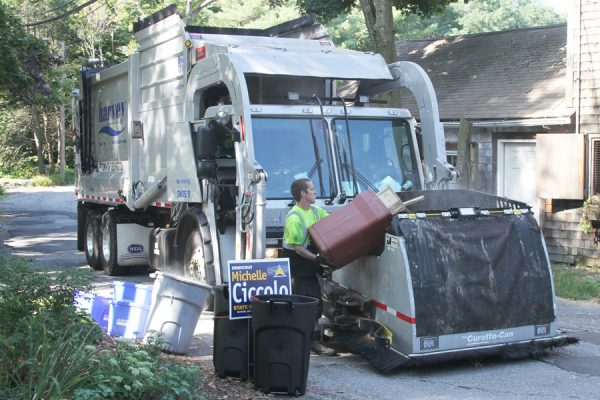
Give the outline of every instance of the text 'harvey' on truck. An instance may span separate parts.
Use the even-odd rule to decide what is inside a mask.
[[[291,27],[285,24],[264,30],[188,27],[171,7],[134,26],[138,50],[123,63],[106,68],[82,68],[80,89],[73,91],[78,210],[78,246],[91,266],[113,276],[132,266],[146,265],[213,285],[226,284],[228,260],[277,258],[282,244],[284,218],[292,205],[290,183],[300,177],[310,177],[317,191],[317,204],[331,213],[353,200],[359,192],[390,187],[405,201],[424,195],[408,212],[394,216],[380,250],[335,271],[327,282],[325,311],[332,323],[323,329],[327,337],[364,354],[369,347],[383,357],[368,357],[377,368],[384,370],[425,361],[516,347],[530,351],[562,340],[556,329],[553,288],[545,242],[527,204],[477,192],[438,189],[458,174],[446,161],[444,134],[439,118],[435,93],[427,74],[416,64],[402,61],[387,65],[381,55],[334,48],[332,41],[277,37]],[[409,111],[388,106],[376,96],[405,87],[414,95],[420,111],[420,134]],[[304,18],[291,24],[296,28],[311,19]]]

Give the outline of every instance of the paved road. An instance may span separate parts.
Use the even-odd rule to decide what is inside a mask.
[[[312,356],[305,399],[337,399],[346,400],[411,398],[418,399],[598,399],[600,391],[600,305],[559,299],[557,303],[559,329],[580,339],[580,344],[548,351],[543,358],[511,361],[501,360],[466,361],[399,371],[391,375],[379,375],[361,358],[347,354],[336,357]],[[85,256],[76,250],[75,217],[75,203],[72,186],[55,188],[24,188],[10,190],[8,195],[0,200],[0,236],[4,236],[6,248],[14,254],[28,258],[37,265],[50,267],[85,268]],[[203,315],[196,331],[196,351],[208,357],[212,354],[212,320],[210,314]],[[99,290],[109,290],[111,279],[97,272],[96,283]],[[133,275],[118,279],[139,282],[150,282],[148,275]]]

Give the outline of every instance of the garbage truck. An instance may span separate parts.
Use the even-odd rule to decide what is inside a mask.
[[[480,192],[440,189],[459,174],[446,160],[444,134],[431,81],[419,65],[401,61],[388,65],[380,55],[336,48],[330,39],[313,40],[283,36],[304,20],[260,30],[188,26],[171,6],[135,24],[134,33],[138,48],[125,62],[109,67],[83,67],[79,88],[73,91],[73,132],[76,146],[77,246],[85,254],[89,266],[114,276],[139,265],[170,272],[215,286],[227,283],[227,260],[278,258],[281,251],[285,216],[294,203],[289,188],[294,179],[310,176],[318,193],[316,204],[333,213],[363,191],[390,188],[406,201],[423,196],[411,209],[394,216],[379,249],[327,275],[323,281],[325,310],[324,338],[365,356],[380,370],[453,356],[461,357],[525,346],[529,350],[559,343],[565,338],[557,331],[552,277],[544,240],[529,205]],[[384,94],[402,88],[410,90],[420,110],[419,127],[408,110],[389,106]]]

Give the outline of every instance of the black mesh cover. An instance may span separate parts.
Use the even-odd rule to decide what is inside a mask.
[[[519,215],[500,215],[454,218],[430,217],[423,219],[394,219],[392,230],[405,236],[415,302],[417,336],[434,336],[476,331],[500,329],[554,321],[553,297],[550,274],[539,227],[531,214]]]

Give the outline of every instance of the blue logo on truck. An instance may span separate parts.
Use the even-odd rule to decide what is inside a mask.
[[[99,131],[99,133],[103,133],[113,137],[116,136],[117,136],[123,132],[125,130],[123,129],[119,131],[114,129],[107,125],[105,126],[103,126]]]
[[[124,115],[126,111],[126,107],[127,103],[124,101],[120,101],[122,102],[117,102],[113,104],[103,105],[101,101],[99,104],[99,117],[98,121],[100,122],[111,121],[121,119]]]
[[[98,122],[105,122],[107,125],[102,126],[98,132],[98,134],[105,134],[112,137],[116,137],[125,131],[125,128],[119,130],[114,128],[113,126],[123,126],[123,122],[127,109],[127,101],[119,101],[112,104],[108,104],[99,103],[98,114]]]
[[[128,247],[128,251],[131,253],[140,253],[144,251],[144,246],[140,244],[132,244]]]

